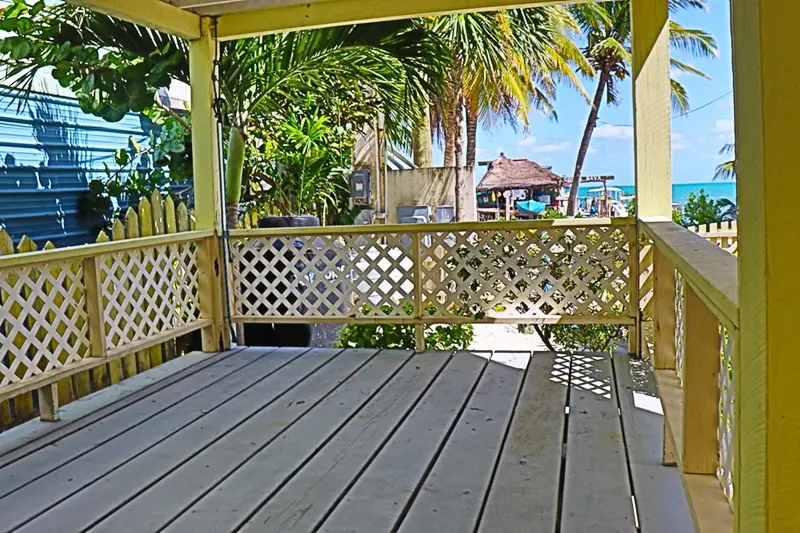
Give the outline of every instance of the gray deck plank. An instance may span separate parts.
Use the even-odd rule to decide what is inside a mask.
[[[450,359],[450,352],[426,352],[413,358],[408,366],[410,372],[405,376],[400,375],[353,419],[284,487],[270,499],[242,528],[240,532],[258,532],[303,533],[316,530],[317,525],[333,507],[345,487],[355,480],[381,450],[398,426],[420,400]]]
[[[694,531],[694,526],[678,468],[662,465],[664,420],[655,378],[648,362],[630,359],[627,355],[614,355],[614,362],[617,384],[630,461],[639,519],[642,533],[681,533]]]
[[[459,352],[445,368],[421,402],[386,445],[322,526],[321,532],[386,531],[394,524],[436,455],[462,410],[486,365],[490,353],[481,357],[468,352]],[[280,494],[267,505],[277,510],[272,516],[275,522],[280,523],[282,514],[291,515],[296,506],[292,502],[282,506]]]
[[[247,374],[247,366],[260,359],[260,352],[255,350],[245,350],[182,380],[169,387],[160,390],[142,402],[138,402],[111,414],[82,431],[67,436],[51,445],[40,449],[0,469],[0,499],[29,482],[106,442],[133,430],[139,424],[145,423],[172,408],[182,405],[183,407],[196,405],[194,397],[220,380],[228,381]]]
[[[636,531],[622,434],[612,376],[610,360],[607,355],[586,355],[572,355],[570,405],[561,529],[562,533],[628,533]]]
[[[0,499],[0,514],[8,525],[18,525],[38,515],[44,510],[114,469],[149,449],[161,440],[213,412],[249,387],[254,386],[286,364],[302,361],[303,357],[295,358],[306,349],[283,349],[257,359],[242,370],[197,392],[189,402],[182,402],[124,433],[81,455],[71,462],[61,464],[58,468]],[[25,461],[20,461],[11,466],[15,467]]]
[[[353,372],[363,371],[363,375],[371,379],[376,377],[367,370],[362,369],[362,364],[375,365],[373,356],[377,350],[348,350],[324,368],[322,372],[318,372],[250,420],[174,470],[165,478],[138,495],[91,530],[98,531],[137,533],[157,531],[232,472],[241,464],[275,440],[295,422],[322,402],[336,401],[337,393],[341,402],[340,387],[357,384],[353,390],[358,391],[358,382],[354,380]],[[360,385],[365,387],[369,384],[362,381]]]
[[[411,363],[411,353],[404,351],[382,351],[374,360],[375,365],[366,368],[357,374],[352,387],[342,387],[323,404],[310,412],[272,444],[258,453],[189,509],[165,530],[169,532],[195,532],[203,530],[232,531],[236,525],[246,520],[268,497],[296,474],[305,471],[299,469],[333,438],[355,417],[366,412],[379,417],[382,410],[391,410],[394,405],[402,405],[409,396],[414,397],[418,387],[430,380],[428,366]],[[371,373],[370,379],[358,380],[366,373]]]
[[[568,358],[550,353],[536,353],[532,358],[517,408],[517,412],[508,435],[479,529],[479,533],[505,533],[531,530],[533,523],[537,532],[555,532],[556,528],[567,391],[567,383],[558,379],[559,368],[568,367]]]
[[[223,450],[238,444],[255,447],[255,442],[265,434],[276,433],[286,422],[279,416],[288,403],[290,411],[300,411],[308,408],[305,403],[314,401],[341,382],[369,358],[347,357],[336,357],[341,350],[327,349],[315,349],[252,387],[212,412],[85,488],[59,505],[40,515],[20,529],[19,533],[36,533],[66,531],[81,531],[92,525],[129,499],[168,474],[181,463],[213,446]],[[141,515],[134,525],[127,525],[126,532],[142,527]],[[144,532],[154,528],[143,528]]]
[[[57,423],[44,422],[36,430],[26,431],[24,435],[16,435],[18,427],[0,434],[0,469],[38,450],[100,421],[104,418],[133,404],[147,399],[154,394],[210,366],[215,365],[242,351],[243,347],[229,351],[212,354],[191,353],[161,365],[158,369],[170,373],[156,378],[161,372],[146,372],[125,380],[100,392],[103,396],[103,405],[73,419],[65,420],[64,413],[83,410],[84,405],[97,400],[98,392],[69,405],[61,409],[62,419]],[[131,383],[139,383],[138,388],[131,387]],[[75,409],[80,404],[82,409]],[[148,384],[141,386],[143,381]],[[107,398],[116,398],[110,401]]]
[[[496,462],[518,397],[530,354],[525,356],[495,353],[435,465],[421,487],[399,529],[400,533],[432,533],[473,531],[477,523],[483,502],[490,485]]]

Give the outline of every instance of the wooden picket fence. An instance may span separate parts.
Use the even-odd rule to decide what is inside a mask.
[[[167,342],[63,379],[58,382],[59,405],[63,406],[89,394],[154,367],[181,355],[187,351],[187,339],[176,339]],[[124,215],[124,221],[117,218],[109,234],[102,232],[97,237],[97,243],[184,232],[195,230],[195,218],[182,201],[176,206],[171,196],[162,197],[157,190],[148,198],[141,198],[137,211],[130,207]],[[37,411],[33,393],[29,392],[0,403],[0,430],[33,418]],[[40,250],[39,245],[27,236],[23,236],[15,247],[9,234],[0,228],[0,255],[34,252]],[[49,240],[40,248],[46,250],[57,248]],[[11,308],[12,315],[22,311]],[[48,315],[47,320],[53,323],[54,317]],[[38,310],[43,309],[40,302]]]

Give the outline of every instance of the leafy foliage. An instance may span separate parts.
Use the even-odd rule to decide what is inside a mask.
[[[682,222],[684,226],[702,225],[714,223],[735,218],[736,206],[728,199],[714,200],[702,189],[697,193],[691,193],[688,198],[682,213]]]
[[[595,352],[603,352],[614,351],[627,333],[626,327],[619,325],[548,325],[541,328],[544,343],[553,344],[568,352],[588,351]]]
[[[415,326],[411,324],[350,324],[345,326],[340,330],[336,346],[341,348],[410,349],[415,349]],[[443,325],[425,326],[425,334],[426,350],[463,350],[468,348],[474,337],[474,328],[468,324]],[[403,306],[404,313],[410,316],[414,314],[414,307],[412,303],[406,302]],[[373,311],[371,306],[365,304],[362,308],[362,314],[367,315]],[[388,315],[391,311],[391,307],[383,305],[380,311]],[[435,306],[429,306],[427,310],[431,314],[435,312]]]
[[[732,155],[733,158],[720,164],[716,167],[713,179],[716,180],[736,180],[736,174],[735,145],[736,144],[730,143],[725,145],[720,149],[719,154],[724,155]]]

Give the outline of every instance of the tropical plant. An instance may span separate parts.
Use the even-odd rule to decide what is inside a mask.
[[[438,41],[429,37],[429,31],[418,21],[394,21],[390,22],[265,36],[259,38],[222,43],[219,54],[220,108],[223,121],[230,133],[227,146],[226,199],[229,206],[229,218],[236,218],[242,189],[242,175],[246,142],[259,117],[282,112],[294,97],[314,94],[321,98],[344,87],[356,88],[364,99],[377,97],[381,104],[373,109],[386,113],[388,137],[410,142],[410,127],[418,118],[427,94],[437,90],[443,55]],[[0,64],[6,67],[6,80],[21,88],[29,88],[37,72],[54,64],[52,75],[63,86],[75,91],[83,110],[111,121],[120,120],[127,111],[141,111],[153,105],[155,93],[175,80],[188,82],[188,53],[186,43],[177,38],[68,4],[46,5],[43,1],[13,0],[0,16],[0,29],[12,34],[0,43]]]
[[[336,347],[347,348],[397,349],[415,349],[415,324],[347,324],[339,330]],[[430,350],[467,350],[474,339],[474,327],[469,324],[449,324],[447,325],[426,325],[424,334],[425,338],[425,349]],[[413,303],[407,301],[403,306],[403,311],[409,316],[413,315],[414,309]],[[365,304],[362,308],[362,313],[367,315],[373,312],[372,306]],[[391,306],[383,306],[378,310],[387,315],[391,313]],[[435,305],[430,305],[427,311],[432,314],[435,312]]]
[[[631,75],[631,45],[630,0],[594,4],[590,10],[587,4],[574,5],[570,9],[578,21],[585,37],[584,53],[597,71],[597,85],[577,156],[571,187],[567,214],[572,217],[576,212],[579,186],[583,167],[597,122],[604,97],[609,105],[620,104],[619,83]],[[687,28],[671,20],[670,25],[670,43],[673,50],[689,53],[696,57],[714,57],[718,54],[716,40],[705,30]],[[687,91],[681,83],[672,78],[671,83],[673,108],[687,112],[690,103]],[[669,7],[671,13],[690,8],[703,9],[707,7],[707,0],[670,0]],[[687,63],[672,57],[671,69],[707,78],[706,74]]]
[[[716,167],[713,180],[736,180],[735,144],[731,143],[727,143],[721,148],[719,152],[720,155],[732,155],[734,158],[722,163]]]
[[[735,204],[731,201],[727,199],[714,200],[706,193],[703,188],[697,193],[690,193],[683,208],[682,215],[682,221],[684,226],[704,225],[719,222],[725,220],[735,219],[737,210]]]

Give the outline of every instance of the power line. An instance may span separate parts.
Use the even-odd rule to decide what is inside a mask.
[[[733,90],[728,92],[698,107],[681,114],[673,116],[672,120],[685,117],[710,106],[711,105],[725,98],[733,93]],[[620,127],[633,127],[633,124],[623,125],[619,124],[615,124],[600,120],[597,121],[600,123],[613,126]]]

